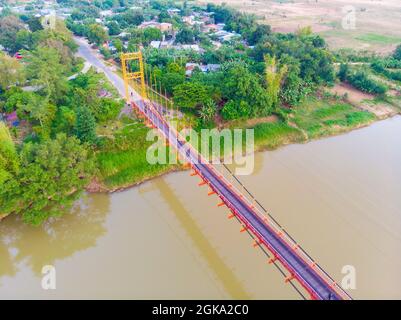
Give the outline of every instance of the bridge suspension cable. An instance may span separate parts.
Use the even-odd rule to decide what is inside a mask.
[[[274,263],[284,276],[285,272],[276,265],[277,260],[290,273],[285,279],[304,297],[292,282],[294,278],[310,295],[312,299],[352,299],[309,255],[287,232],[260,203],[225,164],[221,165],[222,170],[218,170],[218,166],[203,157],[166,119],[163,114],[163,108],[149,100],[146,94],[146,87],[142,57],[141,53],[132,53],[130,54],[122,54],[121,58],[123,70],[123,74],[127,97],[127,102],[131,102],[133,106],[146,120],[153,127],[157,128],[164,137],[191,166],[195,173],[219,196],[222,201],[218,206],[227,206],[235,217],[243,226],[241,232],[245,231],[252,236],[258,246],[270,257],[269,262]],[[140,89],[141,95],[136,94],[135,98],[129,94],[129,81],[140,80]],[[126,63],[130,60],[139,60],[139,71],[132,71]],[[267,251],[271,252],[271,256]]]

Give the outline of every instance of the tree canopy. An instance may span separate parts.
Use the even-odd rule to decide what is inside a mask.
[[[80,194],[79,192],[87,183],[93,171],[93,163],[89,158],[89,152],[79,142],[76,138],[67,136],[60,133],[54,140],[47,140],[39,144],[28,143],[23,145],[19,158],[19,170],[13,178],[6,181],[0,191],[0,212],[5,213],[13,213],[20,214],[25,222],[35,225],[39,225],[49,218],[60,216],[68,210]]]

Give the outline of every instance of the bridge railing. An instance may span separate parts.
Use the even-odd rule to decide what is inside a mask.
[[[156,108],[150,103],[145,103],[159,119],[161,121],[166,124],[178,141],[185,142],[189,150],[196,155],[196,159],[198,159],[210,169],[245,202],[252,211],[280,237],[292,250],[296,251],[298,256],[302,258],[320,277],[340,295],[343,299],[348,300],[352,299],[348,293],[344,291],[326,271],[316,262],[312,258],[290,235],[258,201],[232,172],[227,166],[222,163],[212,163],[207,159],[190,144],[186,140],[174,127],[169,124],[158,108]],[[184,158],[189,158],[180,148],[178,151]],[[168,139],[172,137],[165,137]]]
[[[274,218],[263,206],[232,172],[226,165],[221,163],[219,164],[213,164],[214,170],[220,174],[228,185],[232,185],[232,188],[247,204],[262,220],[265,223],[271,227],[281,239],[285,241],[292,250],[297,251],[297,254],[311,267],[312,267],[327,284],[336,289],[336,291],[343,299],[347,300],[352,299],[335,281],[301,246]]]

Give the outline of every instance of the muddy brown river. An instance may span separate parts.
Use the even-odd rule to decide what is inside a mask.
[[[228,209],[216,206],[218,199],[214,196],[208,197],[206,188],[197,186],[198,178],[189,176],[188,171],[167,175],[122,192],[111,194],[97,194],[85,195],[71,213],[52,223],[39,228],[24,225],[12,216],[0,222],[0,298],[114,298],[211,299],[242,298],[265,299],[300,299],[298,295],[273,266],[268,264],[266,257],[259,249],[253,248],[251,239],[245,234],[239,232],[241,226],[233,219],[227,219]],[[401,298],[401,117],[395,117],[347,134],[257,154],[254,174],[241,178],[245,184],[284,227],[333,278],[341,283],[343,266],[349,265],[355,268],[356,289],[347,291],[356,299]],[[41,285],[43,265],[54,265],[56,272],[56,290],[44,290]]]

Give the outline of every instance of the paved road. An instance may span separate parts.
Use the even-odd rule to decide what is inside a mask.
[[[114,86],[117,90],[121,96],[121,97],[125,99],[125,92],[123,79],[111,70],[111,68],[104,63],[99,53],[92,49],[88,43],[84,38],[78,37],[74,37],[75,42],[79,45],[77,55],[81,57],[94,67],[99,71],[103,72],[109,80]],[[140,99],[140,97],[131,87],[131,90],[136,97],[134,97],[136,101],[136,99]]]

